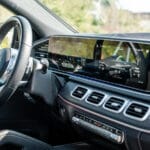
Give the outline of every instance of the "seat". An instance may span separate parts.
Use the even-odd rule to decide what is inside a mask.
[[[31,137],[15,131],[9,130],[4,130],[0,131],[0,150],[100,150],[94,146],[93,145],[81,142],[68,144],[56,146],[52,146],[48,144],[36,139]]]
[[[54,149],[55,150],[100,150],[94,146],[93,145],[81,142],[78,143],[75,143],[62,145],[53,147]]]
[[[21,149],[26,150],[51,150],[52,148],[53,147],[41,141],[31,137],[18,132],[17,132],[10,130],[3,130],[1,131],[0,132],[0,149],[5,149],[9,150],[8,149],[9,146],[11,150],[14,149],[10,147],[15,147],[14,150],[17,146],[17,150],[23,150]]]

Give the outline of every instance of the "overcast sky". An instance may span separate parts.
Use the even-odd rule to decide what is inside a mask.
[[[133,12],[150,12],[150,0],[118,0],[120,4],[121,8],[129,10]]]

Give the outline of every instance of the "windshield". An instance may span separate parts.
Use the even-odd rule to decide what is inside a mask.
[[[38,0],[49,9],[51,10],[69,24],[71,25],[80,32],[83,33],[101,33],[99,34],[106,33],[134,33],[149,32],[150,30],[150,1],[148,0],[139,0],[141,1],[135,0],[60,0],[54,0],[56,1],[50,0]]]

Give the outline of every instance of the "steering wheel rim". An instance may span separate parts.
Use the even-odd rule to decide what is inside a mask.
[[[7,66],[3,74],[0,78],[0,80],[4,80],[1,78],[5,78],[5,82],[0,87],[0,104],[2,104],[10,98],[13,93],[14,93],[23,77],[27,66],[31,51],[32,47],[32,29],[30,24],[27,19],[21,16],[13,16],[1,26],[0,31],[0,45],[6,35],[12,28],[17,26],[19,29],[20,33],[20,37],[19,46],[18,50],[12,49],[11,47],[10,52],[10,58]],[[0,56],[2,57],[2,55],[0,52]]]

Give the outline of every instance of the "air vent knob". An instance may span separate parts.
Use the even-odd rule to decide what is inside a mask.
[[[42,58],[40,62],[42,65],[42,72],[45,74],[46,73],[48,68],[49,68],[49,63],[48,59],[44,58]]]

